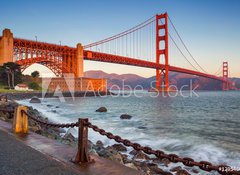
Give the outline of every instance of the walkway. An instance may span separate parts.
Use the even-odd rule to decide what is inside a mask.
[[[42,136],[31,132],[25,137],[18,136],[11,133],[11,125],[7,123],[0,120],[0,175],[47,175],[45,174],[54,175],[110,175],[140,175],[141,173],[109,160],[101,158],[97,156],[91,156],[96,162],[86,166],[81,167],[70,162],[69,160],[75,156],[76,150],[73,148]]]

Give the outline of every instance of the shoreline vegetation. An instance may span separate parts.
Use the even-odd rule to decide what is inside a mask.
[[[97,155],[101,157],[115,161],[126,166],[140,171],[149,175],[161,174],[166,175],[172,175],[174,174],[179,175],[183,175],[198,174],[199,170],[195,168],[184,169],[183,167],[179,166],[170,166],[170,161],[167,159],[158,159],[154,157],[149,156],[140,151],[136,151],[132,149],[129,153],[126,147],[121,144],[116,143],[110,146],[105,146],[99,139],[96,143],[92,143],[89,139],[89,153]],[[51,128],[49,127],[41,126],[37,123],[35,121],[29,120],[29,130],[33,132],[57,141],[68,145],[73,147],[77,147],[77,139],[73,135],[73,128],[67,129],[69,130]],[[8,100],[7,102],[0,102],[0,109],[12,110],[19,105],[15,100],[29,99],[38,97],[41,98],[42,94],[38,92],[30,92],[25,93],[6,93],[3,95],[7,96]],[[29,112],[36,117],[41,120],[45,121],[49,121],[49,119],[36,109],[30,106],[29,107]],[[13,122],[13,115],[6,113],[0,111],[0,120],[2,120],[11,123]],[[84,94],[84,92],[75,93],[76,97],[82,97]],[[47,93],[45,97],[53,97],[54,93]],[[95,93],[87,93],[87,96],[93,96]],[[67,97],[71,95],[69,92],[63,95]],[[111,94],[108,91],[107,94]]]

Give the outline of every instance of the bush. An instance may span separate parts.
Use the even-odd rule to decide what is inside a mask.
[[[29,88],[35,90],[41,90],[41,88],[38,83],[34,82],[32,82],[28,84]]]

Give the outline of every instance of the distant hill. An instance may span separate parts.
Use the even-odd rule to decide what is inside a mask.
[[[145,89],[150,89],[151,87],[151,82],[155,87],[155,76],[147,78],[139,76],[135,74],[120,74],[122,75],[112,73],[110,74],[107,73],[102,71],[87,71],[84,73],[85,77],[96,78],[106,78],[108,82],[108,87],[111,87],[112,85],[116,85],[120,87],[122,90],[123,86],[123,83],[132,87],[133,88],[137,86],[138,85],[142,86]],[[173,85],[177,86],[179,90],[182,86],[186,85],[190,86],[190,82],[192,81],[193,87],[197,87],[197,90],[221,90],[222,86],[221,82],[218,81],[196,76],[179,73],[174,73],[170,72],[169,77],[170,84]],[[240,88],[240,78],[232,78],[231,80],[236,83],[236,87]],[[188,89],[186,86],[184,89]]]

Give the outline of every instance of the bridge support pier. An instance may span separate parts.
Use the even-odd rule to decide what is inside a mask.
[[[9,62],[13,62],[13,33],[9,30],[11,29],[4,29],[2,33],[2,37],[0,37],[0,65],[4,65],[2,64]]]
[[[84,60],[83,51],[83,46],[79,43],[77,44],[76,59],[76,77],[83,77],[84,75],[83,71],[84,69],[84,65],[83,65],[84,63],[83,58]]]
[[[164,59],[165,64],[165,68],[161,70],[159,69],[156,70],[156,89],[160,91],[169,91],[169,72],[168,53],[168,15],[167,13],[163,13],[165,14],[156,15],[156,63],[159,64],[162,60],[160,59]],[[165,58],[160,58],[163,56]]]
[[[222,90],[225,91],[229,90],[228,75],[228,62],[223,62],[223,72],[222,70],[223,75],[223,79]]]

